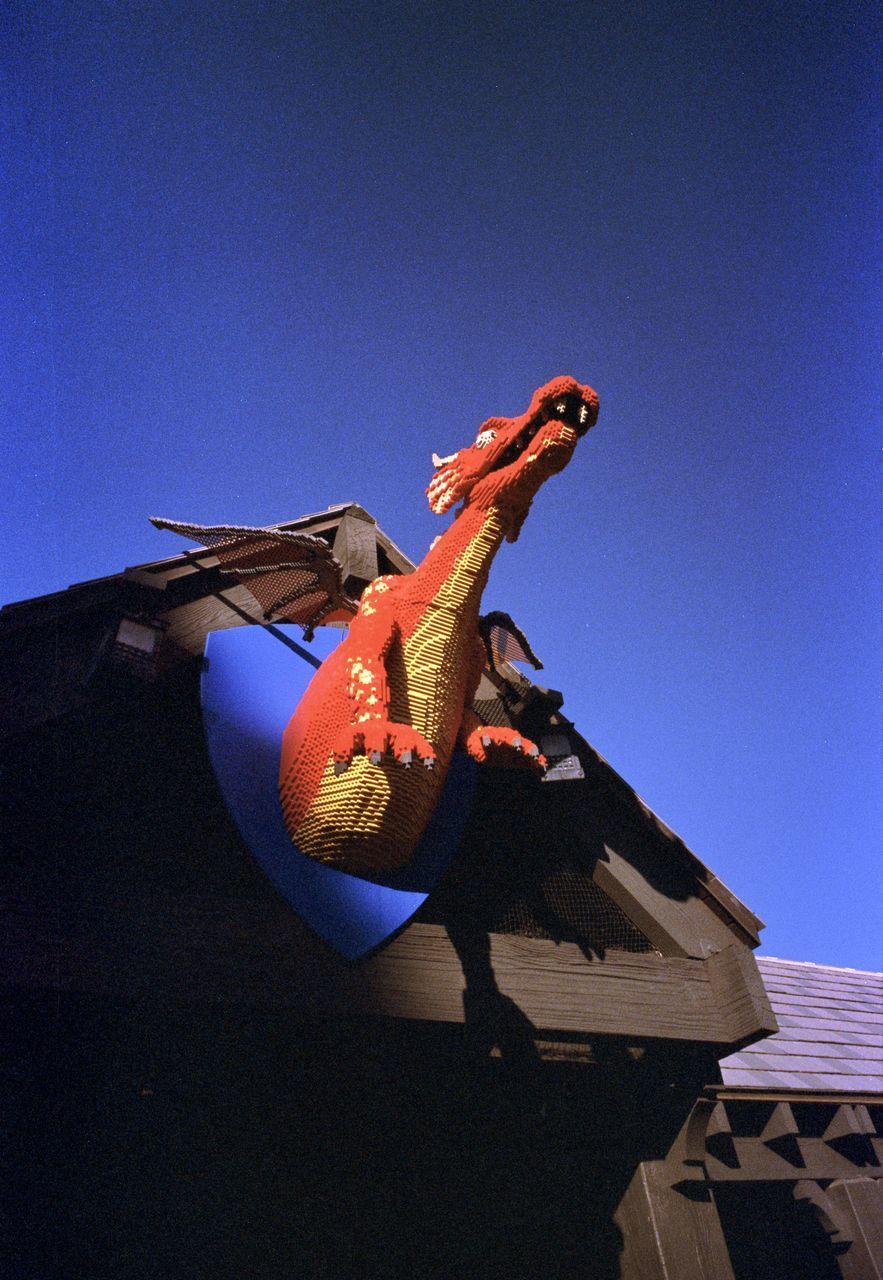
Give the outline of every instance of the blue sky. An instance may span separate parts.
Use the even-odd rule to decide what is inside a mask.
[[[519,542],[499,553],[485,600],[522,624],[581,732],[767,924],[763,950],[785,957],[880,969],[879,584],[877,305],[873,58],[879,35],[869,3],[798,3],[176,4],[48,2],[7,7],[0,24],[5,93],[0,386],[5,441],[3,601],[35,596],[177,550],[146,516],[264,524],[354,499],[415,559],[445,523],[425,506],[431,454],[463,447],[485,416],[521,412],[535,386],[564,371],[598,388],[602,415],[568,469],[541,492]]]

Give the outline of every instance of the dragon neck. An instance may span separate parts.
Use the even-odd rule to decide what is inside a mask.
[[[445,602],[457,609],[476,613],[488,576],[491,563],[505,536],[507,523],[503,513],[493,506],[484,511],[467,505],[427,554],[416,572],[428,590],[428,595],[440,603]]]

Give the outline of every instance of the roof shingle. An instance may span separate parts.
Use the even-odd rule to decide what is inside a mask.
[[[780,1028],[778,1032],[720,1061],[724,1084],[752,1088],[883,1093],[883,974],[759,956],[758,966]]]

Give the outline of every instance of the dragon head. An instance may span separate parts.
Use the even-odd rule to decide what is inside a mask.
[[[490,418],[482,424],[473,444],[446,458],[433,455],[436,471],[426,491],[431,509],[441,515],[461,500],[483,509],[493,506],[511,513],[509,537],[514,540],[535,494],[547,478],[568,464],[579,438],[597,421],[599,402],[595,390],[563,375],[536,389],[526,413],[516,418]]]

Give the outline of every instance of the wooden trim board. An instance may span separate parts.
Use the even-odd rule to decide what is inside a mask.
[[[215,1002],[263,1008],[290,1008],[295,1016],[323,1020],[363,1015],[455,1024],[465,1023],[464,1001],[480,1009],[501,996],[511,999],[539,1039],[554,1033],[587,1038],[598,1035],[708,1043],[728,1050],[772,1030],[750,982],[752,955],[699,959],[609,952],[603,961],[587,958],[575,944],[491,934],[480,936],[475,952],[458,952],[443,926],[413,923],[374,957],[349,965],[318,940],[285,904],[183,896],[146,897],[135,903],[91,901],[87,917],[68,919],[58,903],[20,899],[0,904],[6,924],[0,947],[0,981],[8,987],[83,992],[124,1000],[148,996],[182,1005]]]

